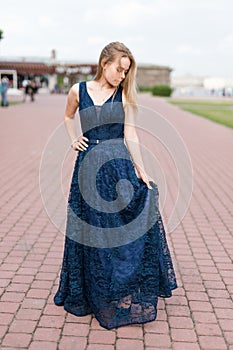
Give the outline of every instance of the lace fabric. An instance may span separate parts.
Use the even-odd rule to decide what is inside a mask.
[[[177,286],[175,274],[162,220],[158,206],[158,190],[156,184],[151,182],[153,190],[149,190],[143,181],[137,177],[128,150],[122,141],[113,145],[109,144],[105,147],[89,145],[87,151],[78,153],[74,168],[67,208],[67,226],[63,258],[58,289],[54,297],[55,305],[62,306],[70,313],[78,316],[82,316],[93,313],[103,328],[110,329],[131,324],[142,324],[156,319],[158,297],[172,297],[172,292]],[[81,82],[80,87],[80,118],[83,134],[91,139],[119,138],[123,140],[124,112],[122,105],[122,89],[117,91],[111,111],[108,110],[110,99],[97,111],[86,89],[86,82]],[[93,186],[86,186],[88,180],[101,158],[107,156],[110,160],[100,167],[96,177],[96,189],[101,198],[110,203],[119,198],[119,211],[107,212],[94,208],[85,201],[81,190],[82,186],[88,187],[88,195],[98,202]],[[130,234],[128,229],[122,231],[122,227],[126,226],[143,213],[140,220],[141,224],[148,225],[148,230],[143,234],[137,234],[138,226]],[[79,178],[79,172],[84,160],[87,161],[87,170]],[[86,226],[80,224],[80,220],[95,228],[96,232],[90,233]],[[99,234],[101,228],[109,228],[109,236]],[[112,243],[118,239],[118,233],[120,243],[128,234],[128,240],[121,245]],[[88,159],[87,155],[94,149],[96,151],[93,158]],[[123,179],[127,179],[127,184],[121,187],[118,182]],[[92,240],[85,241],[89,234]],[[129,193],[133,194],[128,203]]]

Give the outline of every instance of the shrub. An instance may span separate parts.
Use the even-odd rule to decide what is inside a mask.
[[[156,85],[154,86],[153,86],[151,90],[152,94],[152,95],[157,96],[163,96],[170,97],[170,96],[172,92],[172,88],[170,86],[166,85]]]
[[[139,92],[151,92],[152,91],[152,87],[141,86],[138,88]]]

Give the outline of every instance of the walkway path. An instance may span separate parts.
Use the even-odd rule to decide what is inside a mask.
[[[188,210],[180,225],[168,235],[169,242],[177,274],[179,287],[174,293],[173,299],[159,300],[158,319],[143,326],[122,327],[117,330],[107,331],[100,327],[94,318],[88,316],[79,318],[66,313],[63,308],[56,307],[53,303],[53,295],[56,290],[62,258],[64,237],[48,218],[42,203],[39,186],[39,169],[42,152],[49,137],[57,126],[61,123],[66,96],[36,96],[36,101],[0,109],[1,195],[0,264],[0,326],[1,350],[23,349],[38,350],[44,349],[49,350],[167,350],[233,350],[233,236],[233,185],[232,181],[233,165],[233,131],[225,127],[205,119],[180,110],[175,106],[169,105],[162,99],[143,94],[139,97],[142,105],[155,109],[166,117],[180,133],[186,143],[192,160],[194,185],[192,199]],[[169,217],[174,199],[174,194],[177,184],[175,180],[175,169],[164,150],[164,157],[158,158],[168,181],[168,192],[163,213],[165,218]],[[66,158],[63,177],[64,190],[66,193],[70,179],[75,153],[70,150]]]

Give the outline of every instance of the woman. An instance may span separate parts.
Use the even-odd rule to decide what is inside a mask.
[[[65,244],[59,287],[54,298],[55,305],[63,305],[66,311],[75,315],[81,316],[93,313],[102,327],[108,329],[131,324],[142,324],[156,319],[158,296],[170,298],[173,289],[177,288],[175,275],[158,206],[158,192],[156,184],[149,180],[144,169],[137,136],[134,117],[137,110],[135,82],[136,64],[133,55],[123,43],[112,42],[103,49],[100,56],[97,73],[93,81],[77,83],[69,90],[65,115],[65,124],[71,140],[71,147],[78,152],[73,174],[68,202]],[[83,136],[77,139],[74,117],[78,107]]]

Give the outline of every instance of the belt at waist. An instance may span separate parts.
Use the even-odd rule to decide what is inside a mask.
[[[120,140],[122,141],[125,139],[121,138],[114,138],[110,139],[90,139],[86,142],[91,143],[98,144],[98,143],[109,140],[110,141]]]

